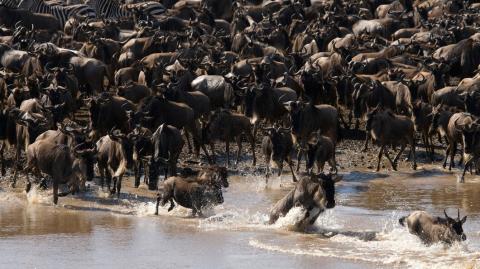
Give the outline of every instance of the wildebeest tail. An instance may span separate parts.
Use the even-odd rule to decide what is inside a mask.
[[[407,217],[408,216],[404,216],[400,218],[399,221],[400,225],[405,226],[405,221]]]

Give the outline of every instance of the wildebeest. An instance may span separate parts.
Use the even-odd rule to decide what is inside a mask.
[[[379,171],[381,159],[384,153],[395,171],[397,168],[397,162],[400,156],[408,143],[410,147],[410,155],[412,159],[412,168],[415,170],[417,166],[416,164],[415,143],[415,133],[414,124],[411,119],[405,116],[397,115],[388,110],[383,110],[379,108],[376,108],[367,115],[366,131],[370,133],[373,141],[377,141],[381,147],[378,154],[377,171]],[[392,160],[386,148],[387,145],[400,145],[401,148],[396,157]]]
[[[276,222],[280,216],[284,216],[294,207],[300,206],[307,211],[300,222],[295,224],[296,227],[303,228],[313,224],[321,213],[325,210],[335,207],[335,182],[339,181],[342,178],[330,175],[320,174],[303,177],[296,184],[293,189],[288,192],[282,199],[277,202],[271,210],[270,213],[269,223],[272,224]]]
[[[308,149],[306,150],[307,160],[306,167],[308,172],[311,173],[311,172],[315,163],[317,167],[317,173],[323,173],[324,166],[327,161],[330,166],[332,171],[336,173],[337,171],[337,167],[335,155],[335,145],[329,137],[321,135],[320,133],[317,133],[316,136],[311,139],[308,144]]]
[[[167,202],[171,202],[168,211],[172,210],[175,206],[174,201],[184,207],[192,209],[192,216],[199,215],[197,216],[202,216],[202,209],[208,206],[213,205],[222,204],[224,201],[222,191],[222,189],[215,186],[200,183],[195,181],[191,182],[179,177],[170,177],[163,182],[163,190],[158,194],[155,214],[158,214],[158,209],[159,205],[164,206]]]
[[[458,215],[456,219],[450,218],[444,209],[445,218],[431,216],[429,213],[422,211],[415,211],[408,215],[399,219],[400,224],[408,227],[409,232],[419,237],[424,244],[430,245],[434,243],[441,242],[448,244],[451,244],[455,242],[466,240],[466,236],[464,233],[462,226],[467,221],[467,215],[460,219],[460,211],[458,209]]]
[[[256,166],[255,143],[253,135],[252,125],[247,117],[239,114],[233,113],[227,110],[219,109],[214,112],[210,117],[207,123],[204,123],[202,130],[202,139],[204,143],[210,143],[212,154],[212,158],[215,159],[215,155],[214,140],[221,140],[226,142],[227,165],[230,163],[229,147],[231,140],[236,139],[238,149],[237,150],[236,164],[238,164],[242,147],[242,138],[244,134],[251,145],[252,155],[252,164]]]
[[[450,155],[449,170],[454,166],[454,159],[457,149],[458,142],[460,143],[463,151],[465,147],[464,142],[462,138],[462,130],[469,129],[474,124],[475,120],[474,116],[468,113],[460,112],[458,113],[454,113],[449,119],[446,131],[447,147],[444,161],[443,166],[445,169],[447,160]],[[461,153],[461,159],[459,163],[462,163],[464,155]]]
[[[27,180],[26,191],[30,192],[31,184],[28,178],[28,173],[32,172],[39,178],[41,173],[49,174],[52,178],[53,186],[53,200],[54,204],[57,204],[59,196],[64,196],[68,194],[59,194],[58,189],[60,184],[69,184],[70,192],[75,193],[78,189],[82,181],[86,179],[86,174],[87,172],[81,158],[75,157],[77,155],[72,155],[70,149],[67,145],[60,145],[52,143],[48,141],[40,140],[28,146],[27,151],[27,163],[25,169],[27,173]],[[81,154],[81,151],[76,151],[75,154]]]
[[[299,144],[300,148],[298,152],[297,161],[297,172],[299,169],[301,160],[303,153],[303,149],[306,149],[306,145],[314,131],[320,130],[321,134],[329,137],[335,145],[340,136],[340,130],[338,112],[336,108],[330,105],[313,105],[311,102],[306,104],[300,101],[288,102],[284,104],[289,111],[292,124],[292,136],[294,139],[294,143]]]
[[[100,173],[102,189],[103,188],[105,175],[107,178],[107,186],[112,195],[116,193],[118,198],[120,197],[122,178],[127,168],[128,163],[131,162],[132,155],[130,143],[124,134],[122,134],[117,130],[111,130],[109,134],[99,139],[96,144],[97,151],[98,169]],[[111,182],[113,178],[113,188],[111,188]]]
[[[160,166],[165,166],[165,179],[167,175],[176,176],[176,170],[178,159],[184,145],[184,141],[179,130],[173,126],[162,123],[152,135],[150,143],[153,155],[150,157],[149,170],[149,190],[157,190],[157,182]]]
[[[278,176],[280,176],[283,170],[283,162],[286,161],[291,171],[293,181],[296,182],[297,180],[295,174],[293,170],[293,162],[291,157],[293,149],[293,143],[291,135],[290,130],[276,126],[264,129],[267,131],[267,135],[263,138],[262,145],[262,151],[265,157],[266,171],[266,178],[267,182],[270,174],[270,166],[272,161],[278,168]]]

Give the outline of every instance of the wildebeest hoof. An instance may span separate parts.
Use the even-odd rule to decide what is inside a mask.
[[[39,186],[43,189],[46,190],[48,188],[47,183],[48,182],[44,179],[40,182]]]
[[[31,190],[31,184],[29,181],[26,185],[25,190],[27,193]]]

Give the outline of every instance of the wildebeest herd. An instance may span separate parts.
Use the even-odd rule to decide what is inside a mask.
[[[286,162],[296,186],[272,208],[270,224],[297,205],[306,209],[301,225],[312,225],[322,211],[335,206],[335,182],[339,179],[335,151],[345,129],[365,129],[365,151],[370,140],[379,145],[377,171],[384,154],[395,171],[405,148],[415,170],[417,138],[433,163],[436,148],[445,145],[444,169],[450,157],[449,170],[455,165],[454,157],[459,152],[463,166],[462,183],[467,170],[477,170],[480,153],[480,77],[477,73],[480,61],[479,2],[454,0],[402,0],[322,1],[300,0],[269,1],[255,0],[150,1],[146,2],[106,0],[0,0],[0,97],[2,109],[0,114],[1,164],[2,177],[14,186],[19,175],[26,175],[26,191],[31,189],[30,174],[40,186],[53,185],[54,204],[58,200],[60,184],[67,184],[70,192],[85,191],[85,183],[98,176],[103,189],[105,179],[109,192],[120,196],[123,175],[129,170],[133,170],[135,187],[139,187],[142,177],[150,190],[158,191],[157,207],[169,203],[171,210],[177,202],[200,216],[204,207],[223,203],[222,188],[228,187],[226,167],[216,166],[215,142],[224,140],[227,167],[230,163],[230,142],[236,142],[236,164],[241,158],[243,143],[247,142],[252,165],[256,165],[256,148],[259,134],[264,134],[261,147],[266,167],[266,177],[271,176],[270,163],[274,163],[281,174]],[[399,221],[426,243],[441,241],[449,243],[466,238],[461,227],[467,218],[435,218],[424,212],[415,212]],[[177,175],[177,164],[185,145],[193,159],[210,163],[199,170]],[[12,157],[11,163],[4,160],[4,154],[12,146]],[[305,174],[299,174],[303,156],[306,160]],[[161,173],[166,177],[162,184],[156,184]],[[329,174],[323,173],[326,162],[330,168]],[[399,150],[393,160],[389,152]]]

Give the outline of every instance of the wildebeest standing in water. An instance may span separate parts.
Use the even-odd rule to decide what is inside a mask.
[[[434,217],[423,211],[416,211],[407,216],[400,218],[399,221],[402,226],[407,226],[410,233],[418,236],[425,244],[429,245],[434,243],[441,242],[448,244],[451,244],[457,241],[462,241],[466,240],[466,236],[464,233],[462,226],[467,221],[467,216],[464,216],[461,220],[459,211],[456,219],[450,218],[444,209],[445,218],[438,217]]]

